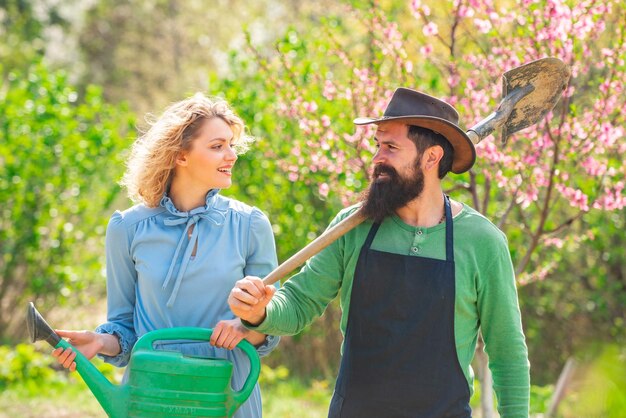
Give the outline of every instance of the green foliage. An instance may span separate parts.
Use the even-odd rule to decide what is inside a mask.
[[[266,364],[262,364],[261,371],[259,378],[260,385],[272,385],[285,380],[289,377],[289,369],[282,365],[275,368],[270,367]]]
[[[626,349],[622,346],[610,345],[597,352],[595,359],[584,366],[572,384],[567,396],[559,410],[559,416],[564,418],[587,417],[617,418],[623,417],[626,410]]]
[[[57,386],[65,380],[60,376],[50,367],[54,361],[52,357],[48,354],[44,355],[36,351],[34,345],[30,344],[20,344],[13,348],[4,345],[0,346],[0,389],[4,390],[10,387],[18,385],[26,389],[29,393],[33,395],[37,393],[41,385],[50,386]]]
[[[13,347],[5,345],[0,345],[0,389],[5,390],[11,389],[16,390],[27,396],[37,396],[63,389],[76,385],[85,389],[87,387],[77,372],[69,372],[61,368],[50,354],[53,349],[48,347],[46,352],[38,351],[36,344],[19,344]],[[97,357],[92,361],[96,367],[106,378],[115,383],[120,381],[120,369],[104,362]]]
[[[626,211],[614,213],[590,213],[586,215],[584,224],[573,226],[576,239],[567,242],[562,250],[552,258],[556,269],[550,278],[519,289],[524,322],[530,353],[533,360],[533,380],[540,384],[554,383],[567,358],[574,353],[587,349],[592,341],[625,343],[624,324],[626,320],[626,238],[623,233],[626,217]],[[548,347],[552,354],[546,356]]]
[[[107,209],[120,190],[116,185],[123,169],[124,150],[130,143],[127,136],[134,123],[123,105],[114,107],[103,102],[100,89],[90,86],[81,97],[61,72],[50,72],[39,63],[25,72],[10,72],[0,91],[0,197],[2,216],[0,220],[0,323],[1,337],[7,337],[11,317],[21,320],[20,316],[8,315],[19,309],[28,298],[42,302],[53,301],[61,303],[69,296],[79,292],[96,279],[101,265],[99,257],[108,214]]]
[[[539,414],[547,411],[552,396],[554,391],[554,385],[549,385],[543,386],[531,385],[530,396],[530,414]]]

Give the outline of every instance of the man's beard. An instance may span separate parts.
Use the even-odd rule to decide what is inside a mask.
[[[413,176],[408,178],[403,177],[391,166],[381,164],[376,166],[372,175],[372,180],[369,187],[362,195],[361,199],[363,203],[361,211],[367,218],[371,219],[375,222],[382,222],[385,218],[394,214],[396,210],[401,208],[420,195],[424,188],[424,174],[416,161],[414,167]],[[380,179],[378,176],[383,173],[387,174],[387,179]]]

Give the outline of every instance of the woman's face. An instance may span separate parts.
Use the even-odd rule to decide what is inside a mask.
[[[234,135],[229,125],[219,117],[215,117],[204,122],[197,136],[192,142],[189,150],[183,152],[178,161],[177,174],[185,178],[189,186],[207,189],[224,189],[231,186],[232,169],[237,159],[237,155],[231,146]]]

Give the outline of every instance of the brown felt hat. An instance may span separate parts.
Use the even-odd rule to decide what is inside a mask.
[[[476,157],[475,148],[469,137],[458,125],[459,116],[457,111],[449,104],[432,96],[413,90],[405,88],[398,88],[394,93],[382,117],[376,118],[361,117],[354,120],[357,125],[375,124],[387,121],[401,121],[407,124],[429,129],[445,137],[450,143],[455,151],[451,171],[458,174],[468,171],[474,164]]]

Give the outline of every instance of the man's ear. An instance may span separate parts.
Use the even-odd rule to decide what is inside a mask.
[[[438,166],[444,154],[444,151],[442,147],[438,145],[434,145],[426,149],[422,158],[423,170],[426,171],[432,170],[435,167],[438,171]]]

